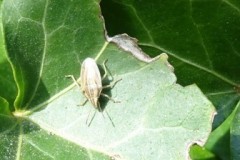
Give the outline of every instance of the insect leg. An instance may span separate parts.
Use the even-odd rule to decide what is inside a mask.
[[[113,88],[116,84],[118,82],[122,80],[123,79],[119,79],[117,80],[111,84],[109,85],[103,86],[102,89],[109,88]],[[116,101],[108,95],[103,93],[99,94],[107,98],[115,103],[120,103],[120,101]]]
[[[87,103],[88,99],[85,100],[85,101],[78,105],[79,106],[83,106]]]
[[[80,85],[77,81],[73,75],[66,75],[65,77],[69,78],[73,78],[72,79],[74,82],[79,88],[81,91],[81,86]]]
[[[99,100],[97,103],[97,110],[98,108],[100,112],[103,112],[103,110],[100,105]]]
[[[73,75],[67,75],[64,77],[70,78],[74,81],[75,85],[77,85],[81,91],[81,86],[80,85],[77,81]],[[88,100],[87,98],[83,103],[82,103],[77,106],[81,106],[85,105]]]
[[[115,103],[120,103],[120,101],[117,101],[112,98],[108,95],[103,93],[99,94],[107,98]]]
[[[112,73],[108,72],[107,66],[106,68],[106,64],[108,60],[107,58],[103,63],[102,65],[104,70],[104,74],[102,78],[103,79],[105,79],[108,73],[110,73],[108,74],[112,77],[110,78],[113,79],[111,74]]]
[[[109,88],[113,88],[116,84],[117,83],[123,79],[119,79],[115,81],[111,84],[103,86],[102,89]]]

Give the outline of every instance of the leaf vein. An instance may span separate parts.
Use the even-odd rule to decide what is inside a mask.
[[[31,141],[27,139],[24,140],[36,149],[41,152],[45,155],[46,155],[52,159],[55,159],[54,156],[48,153],[35,144]]]
[[[230,2],[226,0],[223,0],[221,1],[228,5],[232,8],[235,9],[240,15],[240,8],[239,8]]]
[[[21,156],[22,143],[23,139],[23,129],[21,124],[20,123],[19,135],[18,140],[17,151],[16,156],[16,160],[20,160]]]
[[[194,26],[196,30],[201,44],[204,50],[206,57],[207,60],[210,68],[213,69],[213,67],[212,63],[210,59],[209,53],[205,44],[203,37],[199,28],[199,25],[195,22],[193,17],[192,14],[193,10],[192,12],[192,0],[190,0],[190,17]]]
[[[114,2],[119,4],[122,5],[123,5],[130,8],[136,17],[136,18],[142,26],[142,27],[145,31],[150,41],[150,43],[155,44],[154,40],[151,34],[149,29],[147,27],[143,21],[139,16],[136,9],[131,5],[125,4],[124,2],[124,4],[117,1],[114,1]]]
[[[175,58],[185,63],[195,67],[204,71],[224,81],[229,84],[234,86],[238,86],[238,84],[231,80],[226,77],[225,77],[219,73],[218,73],[203,66],[190,61],[191,60],[188,60],[184,58],[174,54],[170,51],[161,47],[157,46],[158,45],[153,45],[145,43],[139,43],[139,45],[141,45],[155,48],[161,51],[163,51]]]
[[[47,46],[47,33],[45,23],[45,21],[47,13],[48,3],[49,3],[48,0],[46,0],[45,7],[43,15],[42,24],[44,36],[44,45],[42,58],[41,63],[39,75],[37,82],[32,95],[27,104],[26,105],[27,108],[28,106],[32,101],[35,96],[39,86],[41,77],[42,75],[44,62],[46,54]]]

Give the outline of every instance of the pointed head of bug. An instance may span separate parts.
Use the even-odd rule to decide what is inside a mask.
[[[90,97],[89,100],[94,107],[95,108],[97,109],[99,106],[99,101],[98,103],[99,99],[98,101],[99,97]]]

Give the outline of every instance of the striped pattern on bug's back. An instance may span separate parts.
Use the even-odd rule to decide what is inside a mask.
[[[88,58],[84,60],[81,66],[81,71],[80,76],[81,74],[81,79],[80,84],[81,82],[81,87],[82,91],[86,97],[93,105],[96,109],[98,106],[98,100],[102,90],[102,82],[100,72],[98,67],[94,59],[90,58]]]

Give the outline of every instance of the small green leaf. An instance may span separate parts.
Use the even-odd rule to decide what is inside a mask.
[[[230,139],[230,134],[232,123],[237,111],[238,107],[235,107],[235,108],[233,111],[224,122],[213,131],[211,133],[208,140],[204,146],[207,150],[210,150],[215,153],[215,155],[221,159],[231,159],[232,156],[229,148],[231,144]]]
[[[239,147],[240,139],[240,126],[239,128],[240,120],[240,101],[236,107],[236,113],[233,119],[230,131],[230,142],[231,156],[233,160],[237,160],[240,159],[240,145]]]
[[[196,145],[192,146],[190,151],[191,159],[196,160],[204,160],[202,159],[211,160],[217,160],[216,156],[208,150],[206,148],[198,146],[199,145]]]

